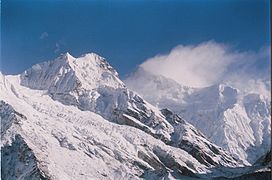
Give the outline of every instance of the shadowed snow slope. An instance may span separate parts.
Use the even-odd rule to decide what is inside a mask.
[[[192,88],[183,86],[172,80],[161,76],[154,75],[139,68],[125,80],[127,86],[141,95],[149,102],[160,108],[169,108],[191,123],[210,139],[214,143],[235,155],[246,163],[253,163],[261,156],[269,151],[270,147],[270,138],[271,130],[270,125],[271,113],[270,98],[262,94],[244,92],[225,84],[219,84],[204,88]]]
[[[2,171],[2,179],[9,179],[109,179],[157,179],[168,178],[173,179],[201,177],[206,178],[221,176],[226,176],[220,169],[224,167],[234,168],[244,164],[235,159],[227,152],[218,146],[212,143],[200,132],[193,126],[176,114],[167,109],[160,110],[148,103],[133,91],[129,90],[119,78],[117,72],[108,64],[104,58],[92,53],[76,58],[66,53],[55,60],[35,65],[18,76],[5,76],[0,73],[1,146]]]

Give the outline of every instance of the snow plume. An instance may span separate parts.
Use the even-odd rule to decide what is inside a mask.
[[[237,85],[239,84],[244,85],[245,82],[251,83],[256,82],[255,84],[260,84],[261,80],[270,80],[270,48],[263,48],[257,52],[243,52],[235,51],[230,45],[222,44],[212,41],[208,41],[197,45],[190,45],[188,46],[180,45],[171,50],[170,54],[158,55],[146,60],[143,64],[139,65],[146,70],[154,74],[161,75],[172,79],[184,85],[192,87],[206,87],[217,83],[226,82]]]

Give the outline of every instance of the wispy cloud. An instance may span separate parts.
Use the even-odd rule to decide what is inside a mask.
[[[154,74],[158,74],[173,79],[181,84],[193,87],[203,87],[222,82],[230,82],[238,84],[246,81],[251,83],[256,80],[260,79],[269,78],[269,67],[270,48],[263,48],[255,52],[243,52],[237,51],[228,45],[217,43],[213,41],[209,41],[193,46],[188,46],[180,45],[176,47],[168,54],[162,55],[158,55],[149,59],[140,65],[146,70]]]
[[[41,41],[42,40],[48,37],[50,35],[46,32],[43,32],[40,36]]]
[[[57,41],[55,44],[55,48],[54,53],[58,53],[60,50],[60,45]]]

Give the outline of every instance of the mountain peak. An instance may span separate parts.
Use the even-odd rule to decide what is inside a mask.
[[[33,172],[33,168],[45,174],[47,179],[81,179],[92,177],[97,179],[112,178],[122,179],[133,178],[158,179],[165,175],[178,178],[185,176],[198,177],[202,179],[226,175],[234,177],[235,173],[230,169],[247,164],[247,151],[256,152],[251,159],[256,158],[260,154],[264,154],[270,144],[270,112],[266,107],[268,103],[257,101],[259,96],[252,94],[244,102],[245,106],[238,104],[236,89],[224,84],[219,84],[209,87],[198,89],[185,87],[172,80],[162,76],[150,75],[146,72],[138,70],[138,77],[131,78],[132,84],[137,84],[144,96],[150,95],[158,107],[165,108],[161,111],[134,92],[127,88],[119,78],[117,73],[104,58],[94,53],[88,53],[76,58],[66,52],[53,61],[46,62],[35,65],[20,75],[20,81],[11,76],[0,78],[1,99],[0,104],[0,119],[4,119],[2,138],[10,144],[2,144],[4,151],[4,159],[7,164],[3,170],[5,179],[18,175],[17,171],[10,173],[10,169],[27,168],[19,172]],[[216,144],[235,154],[241,161],[236,159]],[[256,145],[257,149],[252,150],[251,145]],[[97,167],[104,170],[97,172]],[[21,162],[22,157],[28,158]],[[230,167],[225,173],[226,167]],[[197,126],[203,133],[198,131]],[[57,164],[53,168],[52,164]]]
[[[68,52],[60,54],[60,56],[56,59],[67,60],[67,61],[70,60],[75,59],[75,57],[74,57]]]
[[[89,59],[100,60],[104,60],[106,59],[93,52],[90,53],[86,53],[80,56],[80,57],[84,57]]]
[[[62,53],[59,55],[60,56],[55,59],[58,60],[64,60],[68,61],[73,60],[80,60],[91,61],[95,62],[106,61],[105,58],[102,57],[97,54],[92,52],[90,53],[86,53],[77,57],[72,56],[69,52],[65,52],[67,53]]]
[[[119,79],[117,71],[102,57],[94,53],[88,53],[81,56],[77,58],[72,56],[68,52],[60,55],[56,60],[40,63],[35,65],[21,74],[21,84],[28,87],[35,89],[55,91],[58,92],[69,91],[73,90],[79,85],[87,89],[91,89],[96,88],[101,85],[110,86],[114,88],[120,87],[124,86],[123,82]]]

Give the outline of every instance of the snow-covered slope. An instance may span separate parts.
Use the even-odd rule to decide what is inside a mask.
[[[5,76],[0,73],[0,84],[1,140],[2,151],[1,156],[3,167],[3,179],[14,179],[35,177],[55,179],[136,179],[140,178],[155,179],[166,177],[175,178],[200,176],[205,177],[217,176],[220,171],[221,166],[234,167],[243,165],[219,147],[210,142],[207,138],[194,127],[177,115],[166,109],[161,111],[147,102],[134,92],[128,89],[118,77],[117,72],[101,57],[95,54],[87,54],[76,59],[67,53],[53,61],[35,65],[18,76]]]
[[[156,139],[144,133],[140,130],[127,126],[116,125],[107,121],[98,115],[88,111],[82,111],[73,106],[66,106],[53,100],[44,94],[43,98],[41,92],[21,88],[17,90],[23,92],[22,99],[14,98],[9,93],[8,98],[1,94],[1,96],[9,103],[2,102],[1,109],[11,109],[0,118],[13,117],[16,112],[23,111],[25,118],[19,118],[15,116],[17,123],[13,123],[2,136],[2,179],[10,179],[29,178],[43,176],[53,179],[126,179],[131,178],[136,179],[142,176],[156,176],[157,171],[162,171],[160,176],[170,176],[170,168],[165,165],[162,161],[170,162],[174,168],[176,166],[180,168],[176,172],[177,174],[192,175],[206,171],[206,167],[202,165],[186,152],[180,149],[165,145],[162,141]],[[12,108],[9,104],[14,104]],[[29,91],[31,94],[24,93]]]
[[[178,147],[186,151],[190,154],[200,162],[208,166],[212,165],[217,166],[217,165],[224,166],[230,166],[228,165],[236,166],[236,159],[232,157],[227,153],[225,152],[219,147],[210,142],[202,133],[193,126],[187,122],[178,115],[174,113],[167,109],[162,109],[161,111],[166,118],[173,126],[175,130],[172,136],[172,146]]]
[[[139,68],[125,80],[127,86],[141,95],[149,102],[161,108],[169,108],[194,125],[214,143],[234,154],[239,159],[252,163],[262,155],[269,151],[270,147],[270,141],[271,131],[270,124],[271,114],[270,97],[261,94],[246,92],[237,89],[225,84],[218,84],[204,88],[194,88],[186,87],[170,79],[160,76],[154,75]]]
[[[95,54],[87,54],[78,58],[73,57],[67,53],[53,61],[35,65],[20,75],[21,85],[34,89],[43,90],[54,99],[66,105],[73,105],[78,107],[79,109],[91,111],[99,114],[108,120],[121,124],[125,124],[140,128],[156,136],[160,136],[166,141],[170,141],[170,135],[173,131],[173,127],[166,121],[158,110],[146,102],[139,96],[132,91],[128,90],[119,78],[117,73],[105,60],[105,59]]]

